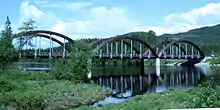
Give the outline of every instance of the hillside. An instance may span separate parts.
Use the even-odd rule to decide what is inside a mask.
[[[208,42],[206,43],[210,42],[208,43],[219,42],[220,40],[220,24],[213,26],[209,26],[195,29],[187,31],[187,32],[175,34],[165,34],[161,36],[160,36],[163,40],[164,38],[165,37],[178,38],[182,38],[192,40],[194,42]]]
[[[160,36],[159,38],[162,39],[168,39],[166,38],[174,39],[178,39],[182,38],[183,39],[187,39],[197,44],[203,50],[206,55],[210,55],[213,51],[216,55],[220,55],[220,24],[213,26],[209,26],[195,29],[187,31],[187,32],[175,34],[165,34]]]

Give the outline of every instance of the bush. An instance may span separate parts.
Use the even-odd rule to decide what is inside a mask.
[[[74,82],[79,83],[87,82],[88,80],[87,75],[89,72],[91,68],[91,61],[90,63],[91,55],[92,53],[90,48],[82,42],[75,42],[75,44],[73,46],[74,48],[71,54],[69,59],[59,59],[55,64],[55,71],[53,72],[55,76],[58,80],[64,79],[66,80],[70,80]]]
[[[4,100],[7,102],[12,102],[16,103],[19,109],[24,109],[29,110],[38,109],[36,108],[42,109],[46,107],[46,106],[43,99],[44,99],[42,93],[33,91],[31,90],[24,90],[26,91],[21,92],[23,91],[17,91],[7,92],[5,96],[4,94]]]
[[[188,102],[188,107],[193,108],[208,108],[219,107],[220,105],[220,87],[218,85],[217,86],[213,80],[212,76],[211,78],[205,80],[200,86],[200,87],[195,90],[194,91],[194,95],[191,97],[190,98]]]
[[[0,48],[1,46],[0,51],[0,69],[4,69],[13,62],[18,60],[18,56],[17,51],[16,53],[14,46],[10,43],[11,42],[7,40],[9,39],[4,38],[0,38]]]

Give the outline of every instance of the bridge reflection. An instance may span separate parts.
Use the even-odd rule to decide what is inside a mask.
[[[105,88],[111,89],[113,92],[115,97],[122,98],[128,97],[132,97],[132,96],[149,92],[160,92],[166,90],[170,88],[187,88],[192,87],[198,82],[205,76],[201,71],[197,70],[193,70],[189,68],[189,69],[185,71],[173,72],[160,74],[160,76],[159,77],[156,73],[152,74],[152,73],[140,75],[116,75],[100,76],[96,76],[92,77],[92,81],[96,84],[97,84]]]

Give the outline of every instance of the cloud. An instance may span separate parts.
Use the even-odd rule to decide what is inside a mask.
[[[29,2],[27,1],[25,1],[21,3],[20,10],[20,21],[19,19],[20,23],[21,23],[25,21],[26,21],[31,18],[32,19],[36,21],[36,25],[40,27],[39,28],[43,29],[47,29],[51,28],[51,26],[59,20],[55,15],[54,13],[50,12],[44,12],[37,7],[33,5],[29,4]]]
[[[199,8],[193,9],[191,11],[180,13],[173,13],[166,16],[164,18],[163,24],[156,26],[143,26],[143,25],[135,28],[131,31],[146,31],[151,30],[155,31],[157,35],[161,35],[165,33],[173,33],[184,32],[193,29],[206,26],[212,26],[216,24],[220,23],[220,3],[211,3]]]
[[[203,7],[197,8],[185,13],[179,13],[179,14],[177,13],[171,14],[165,17],[165,21],[170,23],[171,22],[175,23],[182,22],[187,23],[193,25],[212,23],[216,23],[217,20],[219,23],[220,19],[219,21],[220,15],[220,3],[210,3]]]
[[[60,8],[65,9],[63,8],[70,10],[76,11],[81,9],[94,5],[90,2],[73,2],[67,1],[69,2],[65,1],[57,1],[51,2],[44,0],[36,0],[32,3],[34,3],[40,6],[40,7],[49,8]]]
[[[105,37],[114,36],[118,34],[122,34],[129,31],[129,30],[138,25],[139,25],[139,23],[133,20],[126,17],[124,10],[120,8],[116,7],[111,8],[101,7],[96,7],[89,10],[88,11],[88,16],[90,16],[90,19],[85,20],[81,20],[69,22],[62,21],[58,22],[57,23],[53,28],[52,30],[55,31],[68,34],[76,34],[84,36],[84,35],[93,36],[100,36]]]
[[[173,33],[184,32],[193,29],[205,26],[210,26],[220,22],[220,3],[211,3],[199,8],[193,9],[191,11],[180,13],[173,13],[166,16],[164,18],[161,25],[144,25],[141,21],[137,21],[131,18],[126,15],[128,13],[126,9],[119,7],[115,7],[95,6],[89,2],[52,2],[41,0],[35,0],[35,5],[30,2],[26,1],[22,2],[20,10],[20,14],[21,18],[20,21],[24,21],[30,18],[36,21],[37,25],[39,29],[44,29],[53,31],[61,33],[70,37],[73,39],[90,38],[104,38],[122,34],[132,31],[147,31],[151,30],[155,31],[157,35],[161,35],[165,33]],[[75,11],[79,13],[83,10],[86,15],[81,18],[83,19],[74,19],[76,16],[73,14],[67,15],[68,20],[62,18],[56,15],[52,8],[63,8]],[[50,11],[44,9],[46,8],[51,9]],[[61,41],[64,39],[57,38]],[[45,47],[49,42],[45,43]],[[79,16],[76,17],[79,18]]]
[[[123,34],[127,32],[128,32],[134,27],[139,25],[139,23],[127,17],[126,14],[125,10],[119,7],[115,7],[109,8],[103,6],[101,7],[92,7],[88,9],[86,9],[87,16],[88,17],[81,20],[72,19],[67,21],[62,19],[54,14],[55,12],[51,11],[49,12],[40,8],[39,6],[34,5],[27,1],[25,1],[21,3],[20,10],[20,22],[25,21],[30,18],[36,21],[36,25],[38,26],[38,29],[44,29],[53,31],[61,33],[70,37],[73,39],[90,38],[100,38],[100,37],[104,38],[114,36],[118,34]],[[42,43],[42,45],[45,44],[44,46],[48,46],[48,43]],[[70,18],[74,18],[74,16],[70,15],[69,16]],[[63,39],[59,38],[57,38],[58,40],[63,41]]]

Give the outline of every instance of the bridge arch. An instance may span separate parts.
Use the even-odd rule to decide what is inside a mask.
[[[49,54],[48,52],[50,58],[51,57],[53,56],[53,43],[52,45],[53,41],[57,43],[63,47],[61,54],[62,53],[63,53],[62,56],[65,57],[67,53],[66,52],[70,53],[71,51],[71,45],[69,47],[66,43],[66,39],[70,44],[73,44],[74,42],[75,41],[70,38],[62,34],[56,32],[44,30],[33,30],[35,31],[30,31],[18,33],[20,34],[16,37],[14,38],[27,37],[38,37],[42,38],[40,37],[45,38],[51,40],[52,42],[50,42],[50,51]],[[63,42],[57,39],[60,38],[64,40]],[[38,56],[36,49],[35,50],[35,58],[36,56],[37,54]],[[43,54],[42,51],[41,53],[39,49],[39,55]],[[55,56],[58,55],[60,56],[61,55],[60,53],[58,54],[59,53],[55,54]]]
[[[64,45],[64,43],[63,43],[57,39],[52,37],[51,36],[51,40],[57,43],[63,47]],[[42,37],[48,39],[50,39],[50,36],[42,34],[36,34],[36,36]],[[65,46],[65,49],[69,52],[71,52],[71,48],[67,46]]]
[[[120,37],[109,38],[104,40],[99,46],[94,49],[94,52],[96,52],[105,46],[106,44],[114,42],[120,42],[122,41],[124,46],[124,44],[130,47],[132,47],[137,54],[142,54],[142,52],[140,52],[137,48],[133,47],[135,46],[126,41],[127,40],[129,40],[133,42],[133,41],[136,42],[137,42],[145,47],[149,49],[154,57],[158,57],[158,56],[153,48],[145,42],[137,38],[127,37],[120,36]],[[101,41],[97,41],[96,43],[100,42]]]
[[[178,43],[185,43],[187,45],[188,44],[192,46],[192,48],[194,48],[198,51],[202,58],[206,57],[205,56],[201,49],[195,44],[194,43],[189,41],[190,40],[178,39],[180,40],[175,40],[170,42],[169,44],[165,46],[166,47],[162,49],[158,54],[159,57],[161,57],[164,52],[173,45],[178,45]],[[187,50],[183,48],[180,50],[184,50],[186,52],[184,52],[186,55],[187,51]]]
[[[157,51],[157,47],[162,46],[162,50],[164,47],[164,46],[169,45],[167,44],[171,43],[171,41],[163,41],[158,43],[152,47],[156,52],[158,55]],[[186,52],[184,48],[180,46],[181,52],[184,52],[182,53],[186,54]],[[178,48],[179,48],[179,45],[177,43],[173,43],[175,44],[171,44],[173,45]],[[149,51],[147,50],[149,49],[145,50],[146,51],[142,54],[148,54]],[[158,51],[159,51],[159,50],[158,49]],[[164,54],[164,53],[163,52],[163,54]]]
[[[32,36],[38,34],[45,34],[59,36],[57,37],[63,38],[67,40],[71,43],[75,43],[73,42],[75,41],[65,35],[55,32],[46,30],[36,30],[32,31],[28,31],[20,34],[22,36]]]

